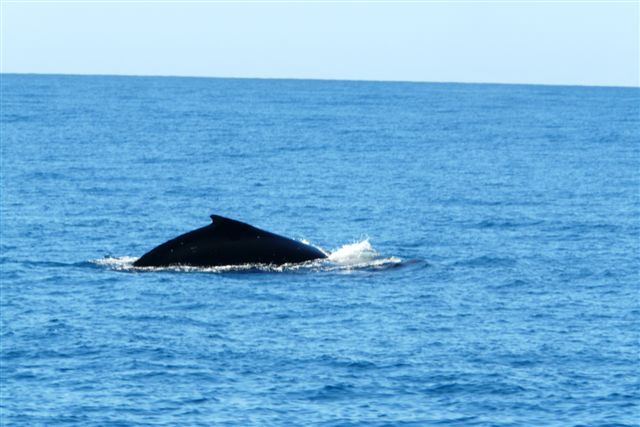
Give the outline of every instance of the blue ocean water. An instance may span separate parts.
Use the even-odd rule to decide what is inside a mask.
[[[390,426],[405,425],[502,426],[626,426],[640,424],[640,301],[640,89],[609,88],[329,81],[22,75],[2,74],[1,79],[1,331],[0,425],[255,425]],[[331,259],[306,266],[137,270],[130,264],[160,242],[206,224],[215,212],[331,251]]]

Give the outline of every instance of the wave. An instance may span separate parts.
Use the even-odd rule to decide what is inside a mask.
[[[396,256],[386,257],[379,254],[370,243],[368,238],[360,241],[343,245],[333,251],[327,251],[322,248],[314,246],[327,255],[327,258],[298,263],[292,263],[280,265],[251,263],[238,265],[207,267],[199,267],[179,265],[164,267],[133,267],[134,262],[139,258],[132,256],[106,256],[102,258],[90,261],[93,264],[114,270],[123,271],[163,271],[186,272],[208,272],[213,273],[236,272],[282,272],[305,271],[343,271],[347,272],[355,270],[381,270],[398,267],[403,263],[402,259]],[[310,244],[307,240],[302,242]]]

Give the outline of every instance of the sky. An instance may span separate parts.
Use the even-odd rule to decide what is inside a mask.
[[[452,2],[432,1],[312,1],[250,1],[236,2],[190,1],[21,1],[4,0],[0,3],[1,21],[0,72],[8,73],[102,74],[369,80],[634,86],[640,86],[639,45],[640,1],[456,1]]]

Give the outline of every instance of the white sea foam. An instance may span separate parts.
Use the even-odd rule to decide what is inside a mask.
[[[329,253],[322,248],[316,247],[328,256],[327,258],[305,262],[280,265],[260,264],[249,264],[209,267],[176,266],[164,267],[134,267],[133,263],[139,258],[130,256],[113,257],[109,256],[92,261],[93,263],[110,269],[124,271],[169,271],[192,272],[209,272],[216,273],[240,271],[253,271],[278,272],[304,270],[315,271],[349,271],[361,269],[382,269],[403,263],[399,257],[382,257],[373,247],[367,238],[357,242],[346,244]],[[304,240],[302,241],[307,244],[312,244]]]
[[[114,257],[112,256],[105,256],[105,257],[91,261],[92,263],[109,268],[115,270],[127,270],[133,268],[133,263],[139,258],[131,256]]]
[[[368,239],[366,239],[361,241],[344,245],[332,252],[328,256],[328,260],[340,265],[355,265],[372,262],[378,258],[379,256],[378,252],[373,248]]]

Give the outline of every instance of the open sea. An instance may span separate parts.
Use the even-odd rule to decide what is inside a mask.
[[[0,425],[5,426],[435,426],[639,426],[640,420],[640,89],[519,85],[1,74],[1,150]],[[131,264],[146,251],[177,235],[208,224],[210,214],[224,215],[317,246],[331,256],[305,265],[137,269]]]

